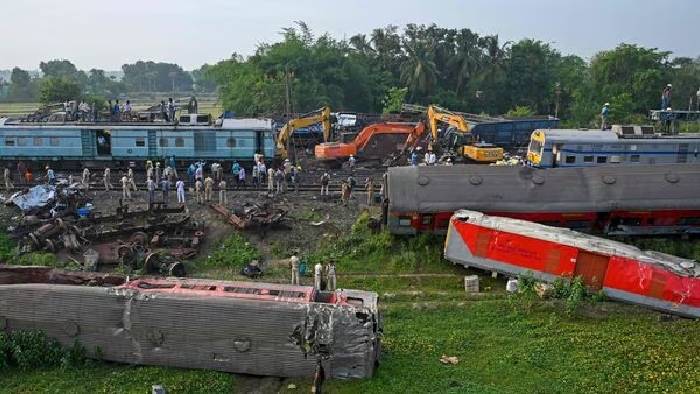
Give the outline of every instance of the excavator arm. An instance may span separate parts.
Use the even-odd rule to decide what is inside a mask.
[[[306,127],[320,123],[322,126],[324,143],[330,138],[331,122],[330,115],[331,111],[329,107],[322,107],[322,108],[309,114],[306,116],[289,120],[280,130],[277,137],[277,149],[280,156],[286,158],[288,154],[288,143],[291,136],[296,129]]]

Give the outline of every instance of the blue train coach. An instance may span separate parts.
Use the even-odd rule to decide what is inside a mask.
[[[55,167],[77,167],[81,166],[100,167],[109,161],[113,166],[126,165],[142,166],[145,161],[174,157],[179,165],[196,160],[215,161],[229,163],[235,160],[242,162],[252,162],[255,154],[261,154],[272,159],[275,154],[275,133],[271,119],[222,119],[212,124],[210,115],[194,114],[182,114],[177,122],[150,121],[134,122],[91,122],[77,121],[69,122],[57,121],[35,122],[0,118],[0,160],[4,162],[28,161],[53,162]]]

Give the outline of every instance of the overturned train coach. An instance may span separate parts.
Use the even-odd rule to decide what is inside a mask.
[[[290,377],[307,377],[315,374],[317,359],[321,360],[327,378],[371,378],[379,356],[379,339],[381,328],[376,293],[352,290],[329,292],[317,291],[312,287],[253,282],[229,282],[171,279],[138,279],[108,287],[69,285],[50,282],[73,283],[77,280],[64,273],[51,271],[39,274],[33,266],[27,275],[13,273],[10,267],[0,268],[0,320],[3,330],[40,329],[63,344],[70,345],[77,341],[88,349],[101,349],[101,359],[122,363],[208,369],[236,373]]]
[[[542,225],[527,221],[486,215],[479,212],[469,211],[459,211],[451,218],[444,253],[446,259],[461,265],[480,268],[513,276],[529,273],[539,280],[551,282],[560,277],[568,278],[579,277],[590,290],[601,291],[611,299],[629,302],[668,312],[696,318],[700,317],[700,266],[697,262],[662,253],[641,250],[633,246],[561,228]]]
[[[700,166],[696,164],[538,169],[527,167],[485,166],[475,165],[430,167],[402,167],[389,169],[386,178],[386,196],[383,213],[384,223],[393,234],[414,234],[422,232],[444,233],[447,229],[451,215],[459,209],[477,210],[488,214],[527,220],[589,232],[599,232],[615,235],[690,234],[700,232]]]

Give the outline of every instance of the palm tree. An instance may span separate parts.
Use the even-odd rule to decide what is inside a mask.
[[[462,29],[456,37],[455,55],[448,60],[448,66],[452,73],[456,78],[456,93],[461,94],[469,81],[470,81],[482,66],[484,59],[483,51],[479,47],[479,36],[468,29]]]
[[[359,53],[364,55],[368,55],[374,52],[374,50],[371,45],[370,41],[368,41],[366,35],[362,34],[358,34],[351,37],[349,41],[351,47]]]
[[[430,49],[425,45],[415,40],[404,41],[404,49],[408,57],[401,66],[401,80],[409,89],[411,103],[416,98],[416,94],[420,94],[424,96],[429,96],[433,91],[436,85],[438,74],[434,60],[434,56]]]

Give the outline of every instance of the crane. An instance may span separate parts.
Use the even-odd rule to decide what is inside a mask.
[[[449,133],[440,134],[439,124],[446,124],[456,130],[458,135],[467,137],[467,143],[458,142],[454,147],[459,154],[477,162],[494,162],[503,159],[503,149],[489,144],[476,142],[471,140],[469,119],[474,120],[487,120],[491,119],[477,115],[451,111],[436,105],[431,105],[427,107],[414,105],[403,105],[402,110],[412,112],[424,112],[433,143],[440,145],[454,145],[448,143]],[[416,134],[411,136],[407,142],[407,147],[412,146],[422,136]]]
[[[291,136],[296,129],[310,126],[319,123],[322,125],[323,135],[323,141],[327,142],[330,137],[331,127],[331,109],[326,106],[310,113],[306,114],[301,117],[289,120],[280,130],[277,137],[277,149],[281,158],[286,158],[288,154],[289,142]]]

